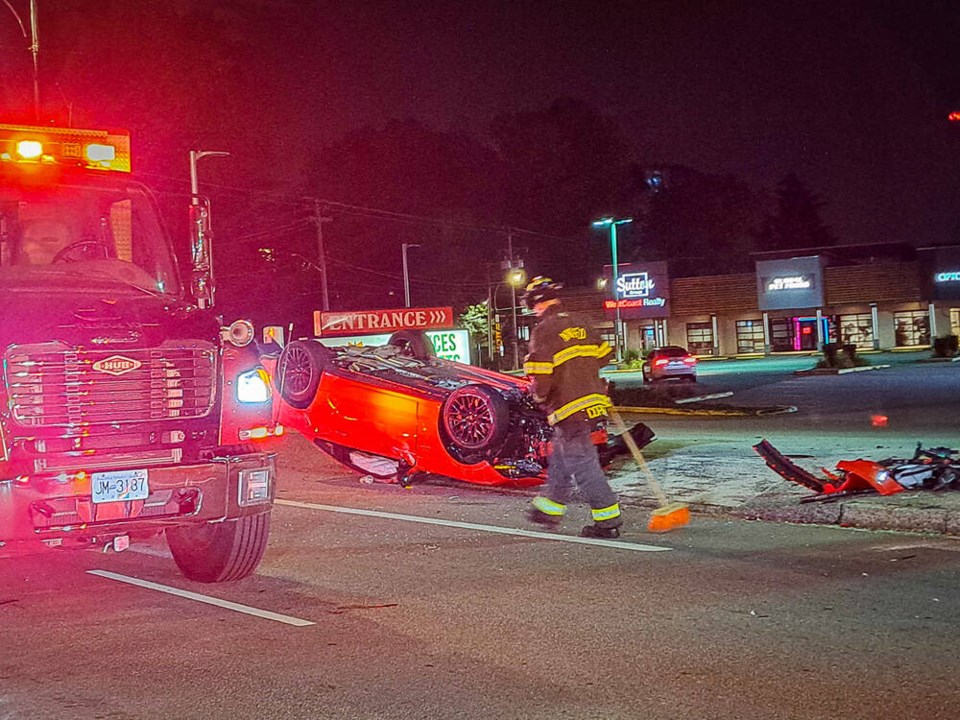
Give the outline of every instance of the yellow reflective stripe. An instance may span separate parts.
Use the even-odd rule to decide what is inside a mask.
[[[524,372],[528,375],[538,374],[543,375],[552,374],[554,365],[549,362],[531,362],[533,361],[524,363]]]
[[[616,518],[621,515],[619,504],[615,503],[615,504],[605,508],[595,509],[591,510],[593,520],[597,522]]]
[[[555,502],[543,496],[537,496],[532,501],[532,506],[547,515],[554,516],[563,516],[566,510],[566,506]]]
[[[605,343],[599,346],[595,345],[576,345],[565,348],[554,355],[553,360],[554,367],[558,366],[567,361],[578,357],[597,358],[603,357],[610,352],[609,346],[603,351]]]
[[[612,347],[605,341],[603,341],[597,350],[597,357],[601,359],[612,352]]]
[[[608,396],[598,393],[594,393],[566,403],[548,416],[548,420],[549,424],[553,425],[578,412],[585,410],[590,407],[599,406],[604,408],[613,406]]]

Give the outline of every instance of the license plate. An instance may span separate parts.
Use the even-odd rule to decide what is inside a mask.
[[[96,472],[92,474],[91,483],[93,504],[122,501],[143,500],[149,496],[148,479],[148,472],[145,468],[138,470],[129,470],[102,472]]]

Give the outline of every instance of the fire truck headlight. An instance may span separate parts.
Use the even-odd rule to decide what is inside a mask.
[[[251,404],[268,402],[271,398],[268,374],[261,368],[239,374],[237,381],[237,400],[241,403]]]

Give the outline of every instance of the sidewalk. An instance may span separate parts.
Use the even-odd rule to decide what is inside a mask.
[[[770,470],[750,446],[762,437],[745,429],[683,434],[673,428],[663,429],[662,437],[643,450],[648,463],[670,500],[688,504],[693,512],[749,520],[822,524],[878,530],[891,530],[960,535],[960,491],[910,491],[891,496],[863,496],[830,503],[799,503],[811,492],[787,482]],[[877,435],[853,434],[828,438],[794,432],[764,434],[772,443],[815,474],[821,466],[832,469],[839,459],[899,457],[912,455],[914,442],[885,436],[879,448]],[[284,439],[280,452],[280,495],[316,476],[349,478],[347,486],[360,476],[327,457],[297,434]],[[607,472],[613,486],[634,522],[645,523],[647,510],[656,507],[656,501],[631,457],[619,457]],[[457,483],[458,488],[472,487],[482,492],[533,495],[537,488],[528,490],[485,488]],[[320,486],[310,482],[320,492],[337,495],[336,486]],[[933,438],[929,445],[943,444],[943,438]]]
[[[801,498],[813,495],[810,491],[788,482],[768,468],[751,447],[761,438],[752,435],[738,438],[727,437],[679,436],[671,432],[668,440],[657,440],[644,451],[651,470],[671,500],[688,504],[693,512],[724,514],[743,519],[783,522],[826,524],[875,530],[910,531],[960,535],[960,491],[908,491],[891,496],[866,495],[829,502],[800,503]],[[793,434],[779,437],[774,434],[767,439],[801,465],[817,475],[820,467],[834,470],[837,460],[862,458],[879,460],[888,457],[910,457],[916,442],[887,437],[879,448],[876,435],[852,435],[828,438]],[[630,457],[617,460],[608,474],[624,505],[651,508],[657,503]]]

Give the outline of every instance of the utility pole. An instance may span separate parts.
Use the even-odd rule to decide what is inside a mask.
[[[30,0],[31,45],[30,48],[33,61],[33,79],[35,119],[39,124],[40,118],[40,99],[38,73],[38,64],[39,42],[37,10],[36,0]]]
[[[406,243],[402,243],[402,260],[404,288],[405,307],[409,308],[411,306],[410,293],[409,273],[408,266],[407,250],[412,247],[420,247],[420,244]]]
[[[329,311],[329,303],[328,284],[326,260],[323,233],[323,223],[332,221],[332,218],[323,216],[321,204],[319,200],[314,200],[314,220],[316,227],[317,235],[318,257],[318,265],[321,275],[322,299],[322,311]]]
[[[519,353],[518,338],[519,334],[517,325],[516,298],[516,286],[514,282],[510,282],[511,290],[512,333],[513,359],[513,369],[519,369]],[[514,266],[513,249],[513,233],[512,229],[508,229],[508,241],[509,265],[511,272]]]

